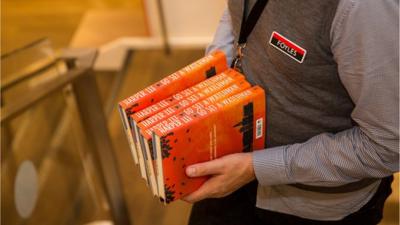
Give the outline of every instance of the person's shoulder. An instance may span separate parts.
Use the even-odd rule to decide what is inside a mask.
[[[378,55],[376,52],[389,49],[385,46],[395,46],[397,41],[394,33],[398,33],[398,29],[399,5],[399,0],[340,0],[331,29],[331,48],[337,58],[346,54],[359,53],[363,51],[354,51],[354,48],[363,48],[365,54],[370,54]],[[381,41],[378,45],[377,41]],[[349,60],[349,56],[345,59]],[[382,45],[385,45],[384,49]]]
[[[338,6],[338,11],[345,10],[351,8],[354,10],[368,10],[375,11],[385,9],[383,8],[390,9],[398,9],[399,4],[399,0],[337,0],[339,1]]]
[[[339,4],[349,4],[366,5],[371,5],[369,4],[378,5],[386,5],[399,4],[399,0],[338,0],[339,2]]]
[[[362,23],[363,24],[374,24],[376,25],[383,24],[394,19],[398,17],[399,13],[399,0],[339,0],[339,1],[332,27],[332,31],[338,28],[341,28],[345,23],[349,25]]]

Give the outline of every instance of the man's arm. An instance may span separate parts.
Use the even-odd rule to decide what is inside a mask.
[[[231,17],[228,9],[226,8],[223,13],[213,39],[212,43],[208,46],[206,50],[206,54],[207,54],[214,50],[218,49],[223,50],[226,55],[228,64],[229,66],[233,59],[234,36],[233,32],[231,20]]]
[[[271,185],[295,183],[304,183],[324,186],[339,185],[370,177],[385,177],[399,170],[399,92],[398,85],[399,79],[398,14],[398,1],[392,0],[377,1],[373,0],[342,0],[340,4],[331,31],[332,49],[338,68],[340,78],[355,104],[351,117],[359,125],[352,128],[336,134],[325,133],[314,137],[304,143],[277,147],[258,152],[254,152],[253,157],[254,170],[258,181],[263,185]]]

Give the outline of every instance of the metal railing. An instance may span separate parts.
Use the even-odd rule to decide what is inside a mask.
[[[94,156],[94,163],[98,172],[97,174],[106,197],[111,213],[112,218],[115,224],[131,224],[127,208],[122,191],[121,179],[117,164],[116,156],[112,146],[106,118],[92,67],[95,61],[97,53],[96,50],[87,49],[83,51],[76,51],[72,53],[62,55],[26,73],[21,73],[5,80],[1,85],[2,93],[7,90],[20,83],[39,75],[44,71],[53,66],[59,62],[65,62],[68,68],[64,74],[53,78],[29,89],[11,101],[6,104],[2,104],[0,122],[4,126],[19,115],[35,105],[43,99],[69,86],[73,93],[84,135],[89,147],[87,150]]]

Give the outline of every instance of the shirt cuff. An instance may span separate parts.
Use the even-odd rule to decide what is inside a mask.
[[[285,153],[287,146],[278,146],[280,147],[269,148],[264,150],[254,151],[253,154],[253,166],[256,178],[262,186],[268,186],[275,185],[292,183],[287,175],[286,170],[287,169],[285,161]]]

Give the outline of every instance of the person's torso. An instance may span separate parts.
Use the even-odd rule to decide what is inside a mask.
[[[270,0],[251,34],[249,35],[246,47],[244,50],[243,67],[245,74],[250,81],[264,88],[267,94],[266,104],[267,108],[267,136],[266,147],[271,147],[288,144],[303,142],[311,137],[324,132],[335,133],[352,127],[350,115],[354,106],[339,78],[337,68],[330,47],[330,27],[336,11],[338,0]],[[234,33],[237,41],[243,9],[243,1],[234,0],[229,2],[229,9],[231,14]],[[290,57],[294,50],[284,42],[288,40],[305,50],[303,61],[299,62],[303,57]],[[256,0],[249,0],[249,9],[253,6]],[[277,33],[271,40],[273,32]]]
[[[249,81],[264,88],[266,92],[267,121],[266,130],[266,148],[271,147],[304,142],[316,135],[326,132],[335,133],[352,127],[351,113],[354,105],[340,80],[331,49],[330,31],[332,22],[335,16],[339,0],[269,0],[269,1],[254,29],[247,39],[247,44],[244,50],[243,69],[246,76]],[[257,207],[313,219],[332,220],[339,219],[361,208],[372,196],[377,190],[379,182],[375,183],[355,192],[338,194],[326,194],[310,192],[286,185],[267,187],[258,186]],[[228,0],[228,6],[231,17],[235,40],[238,40],[243,10],[243,0]],[[254,4],[256,0],[249,0],[249,10]],[[294,53],[293,48],[299,51]],[[272,36],[274,32],[278,35]]]

